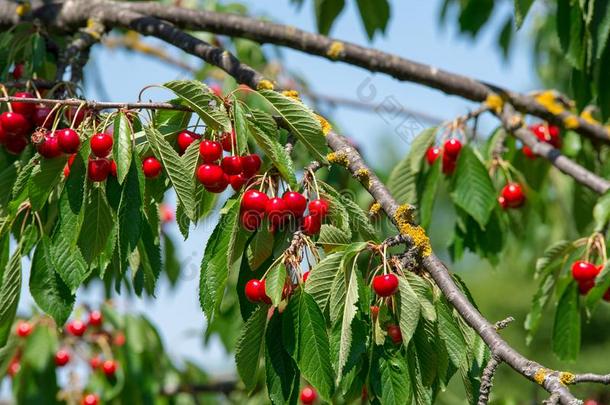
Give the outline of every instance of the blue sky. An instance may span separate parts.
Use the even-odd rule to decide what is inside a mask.
[[[385,37],[377,37],[370,46],[451,71],[509,87],[515,90],[528,91],[537,87],[526,33],[520,33],[515,41],[511,62],[505,65],[495,45],[495,35],[500,21],[496,17],[493,29],[486,29],[476,42],[459,35],[454,25],[438,28],[438,9],[442,1],[403,1],[392,1],[392,17]],[[188,241],[184,242],[175,226],[170,229],[185,265],[180,286],[176,291],[169,291],[164,282],[160,283],[156,300],[121,297],[117,299],[117,307],[144,312],[159,326],[168,351],[178,359],[188,357],[208,370],[221,373],[232,373],[233,363],[216,341],[202,350],[201,331],[205,323],[197,298],[199,264],[207,238],[214,225],[213,219],[204,222],[192,233]],[[358,100],[360,85],[364,82],[375,86],[377,93],[372,102],[378,104],[388,99],[407,108],[422,111],[444,119],[451,119],[466,112],[475,105],[461,99],[419,86],[400,82],[382,75],[372,75],[366,71],[340,63],[335,63],[289,50],[283,50],[287,67],[303,75],[317,92]],[[100,75],[110,101],[134,101],[143,86],[179,78],[189,78],[185,72],[144,56],[109,50],[97,47],[92,54],[97,63],[95,69],[88,68],[87,73]],[[337,109],[332,116],[342,131],[358,141],[373,164],[379,166],[392,160],[375,152],[375,146],[381,142],[393,144],[391,148],[383,148],[384,153],[391,149],[395,152],[394,160],[408,149],[408,144],[395,134],[396,121],[382,115],[344,109]],[[316,30],[310,0],[306,3],[300,13],[285,0],[246,0],[254,12],[266,15],[277,21],[296,26],[309,31]],[[368,44],[352,1],[348,1],[349,5],[334,27],[332,36],[361,44]],[[79,291],[78,300],[94,304],[100,300],[98,291]],[[92,81],[86,87],[87,98],[102,100],[102,94]],[[25,287],[21,307],[25,312],[32,301]],[[169,94],[152,91],[147,96],[161,100],[169,98]],[[493,122],[485,121],[482,125],[483,130],[492,128]],[[192,63],[197,63],[191,57],[185,57]]]

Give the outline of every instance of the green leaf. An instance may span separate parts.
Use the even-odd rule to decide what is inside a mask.
[[[91,263],[105,248],[113,227],[113,215],[102,189],[95,186],[92,190],[87,202],[83,224],[78,241],[78,245],[84,258],[87,263]]]
[[[328,198],[330,195],[329,201],[331,205],[330,210],[335,211],[339,210],[343,222],[349,222],[350,228],[361,234],[365,238],[369,240],[375,240],[377,233],[367,214],[351,197],[340,193],[328,184],[323,182],[319,182],[319,187],[324,191],[323,195]],[[336,208],[332,206],[336,204]]]
[[[51,159],[41,159],[40,164],[34,168],[28,184],[28,193],[30,201],[33,210],[38,211],[45,205],[51,192],[60,181],[66,161],[66,157],[59,157]]]
[[[440,337],[444,342],[447,349],[448,355],[451,361],[456,368],[459,368],[467,365],[467,346],[464,338],[460,330],[459,326],[453,313],[453,309],[445,299],[441,299],[437,303],[436,307],[438,316],[438,332]]]
[[[59,326],[64,324],[72,311],[75,301],[75,297],[56,271],[53,266],[53,262],[51,258],[50,243],[47,237],[43,237],[42,241],[38,244],[32,260],[31,271],[29,283],[30,291],[37,305],[45,312],[53,317]]]
[[[356,268],[352,268],[348,283],[343,307],[341,325],[341,331],[339,347],[339,354],[337,368],[337,377],[336,384],[338,385],[341,380],[348,358],[352,344],[352,322],[357,313],[358,293],[358,276]]]
[[[328,224],[323,224],[319,234],[318,243],[322,245],[326,248],[330,248],[331,249],[349,244],[351,242],[351,238],[347,235],[340,229],[332,225]]]
[[[385,33],[386,28],[390,15],[390,3],[386,0],[357,0],[358,7],[360,12],[361,19],[369,39],[373,39],[378,30],[381,34]]]
[[[17,164],[12,164],[0,171],[0,190],[11,190],[17,178]],[[3,192],[0,196],[0,213],[11,199],[11,193],[7,192]]]
[[[404,346],[407,346],[416,330],[420,316],[420,306],[418,296],[404,277],[399,277],[399,294],[400,304],[398,307],[398,318]]]
[[[303,104],[293,99],[271,90],[261,90],[259,92],[271,105],[276,113],[283,119],[289,130],[298,140],[304,144],[316,160],[326,164],[326,156],[328,148],[326,142],[320,123],[311,110]]]
[[[431,284],[425,278],[410,272],[406,272],[405,276],[409,284],[418,297],[418,301],[420,306],[420,313],[423,318],[432,322],[437,319],[435,307],[433,303],[434,300],[432,288]]]
[[[425,228],[429,226],[432,218],[432,214],[434,203],[436,199],[436,194],[441,177],[441,159],[437,159],[428,172],[425,178],[423,188],[419,194],[419,206],[418,208],[420,221],[420,225]]]
[[[576,359],[580,350],[581,330],[581,319],[578,301],[579,292],[576,283],[572,283],[569,287],[564,290],[559,299],[556,310],[553,331],[552,347],[553,351],[561,360],[568,361],[572,361]]]
[[[231,123],[223,103],[205,84],[197,80],[170,81],[164,84],[163,86],[174,92],[178,96],[191,108],[192,108],[207,125],[217,131],[231,132]]]
[[[378,398],[380,403],[392,405],[412,403],[411,381],[407,364],[403,356],[385,352],[383,347],[377,346],[374,350],[370,377],[373,394]]]
[[[266,279],[265,286],[267,295],[271,300],[274,306],[278,306],[282,299],[282,293],[285,287],[286,275],[287,271],[284,263],[280,263],[272,268],[269,272]]]
[[[588,309],[592,312],[600,301],[606,292],[610,287],[610,262],[606,262],[604,267],[600,273],[597,276],[595,280],[595,286],[586,296],[585,302]]]
[[[27,343],[23,353],[23,363],[39,372],[45,369],[55,352],[57,344],[57,339],[55,334],[51,332],[51,329],[47,327],[35,327],[31,334],[27,339]]]
[[[531,7],[535,0],[514,0],[515,18],[517,29],[521,28],[522,25]]]
[[[318,392],[322,399],[329,401],[332,396],[334,388],[334,380],[332,366],[330,360],[330,350],[327,332],[323,315],[313,298],[305,292],[294,294],[284,312],[283,327],[283,341],[285,347],[297,364],[303,376]]]
[[[316,0],[315,5],[316,17],[318,32],[323,35],[328,35],[334,22],[345,7],[345,0]]]
[[[69,246],[65,238],[58,237],[53,240],[50,247],[51,262],[55,270],[60,276],[64,283],[69,287],[71,292],[74,293],[86,279],[89,276],[91,269],[85,262],[79,249],[77,246]]]
[[[261,227],[257,232],[248,246],[247,252],[249,264],[251,268],[256,269],[260,267],[273,253],[274,235],[269,231],[268,227]]]
[[[267,310],[267,306],[260,306],[251,316],[242,328],[242,333],[237,343],[235,356],[238,372],[248,391],[252,391],[255,387],[258,381],[257,377],[261,355],[264,349],[265,339],[264,340],[265,333]]]
[[[563,240],[554,243],[546,249],[542,256],[537,259],[535,269],[535,278],[547,273],[551,269],[552,269],[557,262],[562,260],[576,248],[572,242]]]
[[[496,204],[496,192],[490,178],[486,167],[473,150],[468,146],[464,146],[461,151],[458,159],[456,171],[452,178],[452,189],[451,196],[455,204],[461,208],[474,218],[483,230],[484,229]]]
[[[118,241],[119,255],[121,266],[128,256],[136,247],[141,234],[141,216],[140,212],[142,204],[141,185],[141,179],[136,165],[130,165],[128,174],[123,185],[118,210]]]
[[[234,153],[243,154],[246,152],[248,144],[248,133],[249,135],[248,123],[246,115],[249,111],[249,108],[244,104],[233,94],[232,99],[234,126],[235,133],[237,146],[237,151]]]
[[[142,233],[142,237],[138,243],[138,249],[141,267],[143,271],[144,283],[145,290],[150,296],[154,296],[156,284],[162,269],[161,254],[161,248],[159,244],[155,239],[153,232],[149,223],[142,221],[143,228]]]
[[[532,306],[528,314],[527,314],[524,326],[528,333],[526,339],[526,344],[530,344],[539,326],[542,313],[552,294],[558,277],[554,274],[550,273],[545,276],[541,281],[539,286],[533,298]]]
[[[283,340],[282,319],[283,315],[276,311],[268,322],[265,339],[265,365],[267,388],[272,404],[287,404],[296,405],[298,400],[300,377],[299,371],[294,362],[284,347]]]
[[[333,281],[339,269],[339,266],[343,257],[343,252],[337,252],[327,256],[319,262],[313,267],[305,284],[305,291],[312,297],[323,312],[325,311],[329,301]]]
[[[166,173],[188,218],[193,221],[197,220],[195,210],[195,194],[193,178],[185,174],[190,173],[184,162],[178,154],[156,129],[150,127],[146,127],[145,132],[153,150],[155,150],[155,155],[160,158]]]
[[[18,247],[11,257],[5,268],[3,269],[2,280],[0,287],[0,348],[6,344],[15,318],[20,295],[22,278],[21,273],[21,251]]]
[[[595,222],[595,231],[598,232],[602,231],[610,219],[610,193],[604,193],[598,200],[593,209],[593,218]]]
[[[116,116],[114,120],[114,126],[113,137],[114,139],[112,151],[113,158],[117,166],[117,177],[119,184],[123,184],[124,180],[127,175],[132,159],[132,137],[133,133],[130,121],[124,113],[120,112]]]

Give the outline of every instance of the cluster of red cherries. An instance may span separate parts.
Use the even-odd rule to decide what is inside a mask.
[[[256,154],[250,154],[241,156],[230,153],[236,149],[236,140],[235,131],[222,134],[219,141],[204,139],[199,145],[199,153],[202,163],[197,169],[196,174],[197,179],[204,187],[208,191],[214,193],[221,193],[230,185],[235,191],[239,191],[247,182],[259,172],[261,165],[261,158]],[[185,130],[178,134],[177,141],[180,153],[183,154],[190,145],[201,136],[191,131]],[[223,151],[229,152],[229,155],[223,157]]]
[[[65,330],[68,335],[77,338],[83,338],[89,330],[92,334],[105,333],[102,329],[103,319],[103,315],[99,310],[94,310],[89,313],[87,323],[80,320],[72,320],[66,326]],[[95,355],[89,359],[90,366],[93,372],[100,371],[109,379],[113,379],[119,366],[117,361],[113,359],[102,359],[99,355]],[[54,360],[56,367],[61,368],[69,364],[72,359],[71,351],[67,348],[60,348],[54,355]],[[25,339],[34,331],[35,324],[22,320],[17,323],[15,331],[18,337]],[[20,370],[20,361],[21,351],[19,351],[11,360],[8,367],[7,373],[10,377],[14,377]],[[88,393],[83,396],[81,400],[81,405],[97,405],[100,400],[98,395],[92,393]],[[125,342],[125,336],[121,331],[114,336],[113,343],[118,346],[122,346]]]
[[[451,175],[455,170],[458,157],[462,147],[462,143],[456,138],[450,138],[444,142],[443,147],[431,146],[426,152],[426,159],[429,165],[433,165],[438,158],[442,156],[442,172],[447,175]]]
[[[586,295],[595,285],[595,279],[602,270],[605,265],[597,265],[585,260],[578,260],[573,263],[571,269],[573,279],[578,283],[580,295]],[[610,302],[610,287],[605,293],[603,297],[604,300]]]
[[[373,278],[372,286],[375,293],[379,296],[385,298],[392,296],[397,292],[399,285],[398,277],[392,273],[387,274],[378,275]],[[402,334],[398,325],[391,323],[386,326],[386,330],[388,335],[394,344],[402,344]],[[379,307],[374,304],[371,308],[371,314],[374,320],[378,315],[379,311]]]
[[[549,125],[542,123],[538,123],[529,126],[529,130],[535,135],[537,139],[543,142],[547,143],[551,145],[555,148],[560,148],[561,146],[560,130],[559,127],[553,125]],[[531,148],[524,144],[522,151],[527,158],[532,159],[536,159],[536,156],[531,149]]]

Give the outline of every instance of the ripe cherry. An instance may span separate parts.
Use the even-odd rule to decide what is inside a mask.
[[[113,145],[113,138],[111,134],[105,133],[99,133],[94,135],[91,139],[91,150],[93,154],[97,157],[102,158],[107,157],[110,153],[112,149]]]
[[[14,80],[20,80],[24,72],[25,68],[23,63],[16,63],[12,72],[12,77],[13,75]]]
[[[74,320],[67,324],[67,331],[71,334],[78,337],[83,336],[87,328],[87,325],[83,322],[79,320]]]
[[[298,218],[302,217],[305,210],[307,206],[307,201],[305,197],[301,194],[297,192],[289,191],[283,194],[283,198],[287,205],[288,209],[294,217]]]
[[[522,151],[527,158],[530,159],[536,159],[537,156],[536,155],[530,147],[526,145],[524,145],[522,149]]]
[[[433,165],[437,159],[441,156],[441,149],[438,147],[431,147],[427,149],[426,154],[426,160],[429,165]]]
[[[441,169],[443,174],[448,175],[452,175],[456,168],[456,162],[455,158],[452,157],[447,154],[443,154],[442,157],[442,164]]]
[[[58,140],[59,146],[61,150],[65,153],[70,154],[76,153],[79,149],[80,145],[80,139],[78,133],[70,128],[54,131]]]
[[[243,211],[252,211],[260,213],[265,213],[268,197],[266,194],[256,190],[249,190],[244,193],[242,198],[241,207]]]
[[[503,196],[499,196],[497,199],[498,202],[502,209],[507,209],[508,207],[506,200]]]
[[[328,212],[329,208],[328,202],[322,199],[317,199],[310,201],[308,206],[310,215],[316,215],[320,216],[321,220],[325,218]]]
[[[229,183],[229,177],[227,174],[223,173],[223,174],[220,181],[216,184],[211,186],[204,186],[207,191],[214,193],[220,193],[222,192],[228,187]]]
[[[321,217],[317,215],[308,215],[303,218],[302,230],[305,235],[311,236],[315,235],[319,233],[321,228]]]
[[[174,212],[170,206],[164,203],[160,204],[159,208],[160,216],[162,223],[169,223],[174,221],[175,220],[175,216]]]
[[[0,145],[4,145],[8,139],[9,138],[9,134],[5,131],[1,124],[0,125]]]
[[[379,306],[375,305],[371,305],[373,306],[370,306],[371,317],[372,319],[376,319],[378,315],[380,310]]]
[[[222,88],[219,84],[215,83],[213,83],[209,85],[210,90],[218,97],[223,97]]]
[[[21,153],[26,147],[28,143],[27,139],[23,136],[11,136],[5,141],[4,145],[6,150],[13,155],[17,155]]]
[[[261,226],[263,217],[261,213],[254,211],[246,211],[242,212],[240,218],[242,226],[248,231],[252,232],[257,230]]]
[[[221,167],[217,165],[213,164],[203,164],[198,167],[196,174],[198,181],[205,186],[210,186],[212,187],[217,185],[223,181],[224,173]]]
[[[114,160],[110,160],[110,175],[111,175],[116,178],[117,176],[117,165],[115,161]]]
[[[264,283],[257,279],[252,279],[247,282],[245,288],[245,294],[248,300],[252,302],[258,302],[262,301],[262,294],[265,294],[264,287]]]
[[[239,173],[241,174],[233,175],[229,176],[229,182],[231,186],[235,191],[239,191],[247,181],[243,173]]]
[[[203,140],[199,146],[199,152],[202,159],[205,163],[213,163],[219,160],[222,156],[222,146],[219,142],[210,140]]]
[[[150,157],[145,158],[142,163],[142,167],[145,177],[151,179],[155,178],[159,176],[162,170],[162,166],[158,159],[152,156],[148,156]]]
[[[98,159],[90,159],[88,163],[88,176],[91,181],[96,182],[101,182],[106,180],[111,170],[111,164],[109,160],[104,158]]]
[[[398,325],[392,324],[391,324],[387,326],[387,332],[389,337],[390,337],[394,344],[398,344],[397,345],[402,343],[402,334],[400,329]]]
[[[610,288],[606,290],[603,296],[603,300],[607,301],[605,302],[610,302]]]
[[[222,146],[225,151],[230,152],[236,149],[237,145],[236,136],[234,131],[233,131],[229,133],[224,133],[221,137],[221,142]]]
[[[104,374],[108,377],[112,377],[116,373],[117,367],[117,362],[113,360],[107,360],[103,362],[102,366],[102,370]]]
[[[26,337],[32,333],[33,327],[29,322],[25,321],[20,321],[17,325],[16,332],[19,337]]]
[[[573,278],[577,281],[585,281],[594,280],[601,270],[601,266],[597,266],[589,262],[581,260],[573,262],[571,269]]]
[[[71,125],[73,122],[75,127],[79,127],[80,125],[85,119],[88,115],[92,115],[92,111],[85,108],[72,107],[65,110],[64,114],[67,120]]]
[[[307,280],[310,274],[310,271],[307,271],[303,273],[302,278],[303,283],[305,283]]]
[[[595,281],[591,279],[592,280],[588,280],[578,281],[579,293],[582,295],[586,295],[595,285]]]
[[[7,370],[7,374],[11,377],[13,377],[19,372],[21,367],[20,366],[19,358],[16,356],[12,358],[10,362]]]
[[[42,105],[38,105],[35,110],[32,119],[36,127],[42,127],[47,129],[51,129],[55,117],[55,113],[52,113],[52,108]]]
[[[373,288],[376,294],[382,297],[387,297],[393,295],[397,291],[399,282],[398,277],[394,274],[385,274],[383,275],[379,275],[374,277],[373,282]]]
[[[122,346],[125,344],[126,340],[125,334],[119,331],[114,337],[113,340],[114,345],[121,347]]]
[[[103,316],[101,312],[97,310],[94,310],[89,313],[88,325],[97,327],[102,325],[103,320]]]
[[[262,163],[260,157],[256,154],[246,155],[241,157],[241,162],[243,173],[246,178],[250,178],[257,174],[260,168]]]
[[[308,405],[313,404],[316,400],[318,395],[317,394],[316,390],[312,387],[307,387],[303,388],[300,395],[300,399],[303,404]]]
[[[15,135],[25,135],[31,128],[29,120],[22,114],[14,112],[5,112],[0,115],[0,123],[5,131],[10,134]]]
[[[67,350],[63,349],[59,349],[55,354],[55,358],[54,358],[56,366],[61,367],[65,366],[70,360],[70,354]]]
[[[62,151],[60,147],[58,138],[56,133],[52,132],[44,135],[43,140],[37,146],[37,150],[40,155],[47,159],[55,158],[61,155]]]
[[[93,394],[87,394],[82,398],[81,405],[98,405],[99,401],[99,397],[97,395]]]
[[[89,362],[91,369],[95,370],[99,368],[102,364],[102,360],[101,359],[99,356],[93,356],[89,361]]]
[[[457,139],[455,138],[451,138],[444,143],[444,153],[442,154],[445,154],[449,157],[453,158],[453,160],[456,160],[461,150],[462,146],[461,142]]]
[[[276,228],[282,225],[289,216],[289,212],[285,201],[279,197],[269,198],[266,204],[265,212],[272,226]]]
[[[201,137],[200,135],[188,130],[184,130],[178,134],[177,138],[177,142],[180,154],[183,154],[186,150],[193,142]]]
[[[236,175],[242,172],[241,156],[228,156],[223,158],[221,162],[221,166],[224,172],[229,175]]]
[[[10,103],[12,108],[13,112],[21,114],[27,117],[31,117],[34,113],[36,109],[36,104],[32,103],[27,103],[14,101]],[[28,92],[18,92],[14,94],[14,97],[19,98],[35,98],[35,96]]]
[[[517,208],[523,205],[525,201],[525,196],[522,188],[519,183],[509,183],[505,185],[501,191],[501,196],[504,198],[506,206],[509,208]]]

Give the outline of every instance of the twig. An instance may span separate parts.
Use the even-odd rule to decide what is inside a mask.
[[[481,383],[479,393],[478,405],[487,405],[493,382],[496,370],[500,363],[500,359],[492,355],[483,371],[481,378]]]
[[[53,105],[57,104],[67,106],[78,106],[83,105],[83,108],[94,110],[113,109],[139,109],[168,110],[193,111],[188,107],[171,103],[161,102],[99,102],[92,100],[68,99],[54,99],[22,98],[8,96],[10,97],[0,97],[0,103],[11,102],[16,101],[24,103],[28,103],[49,105]]]

